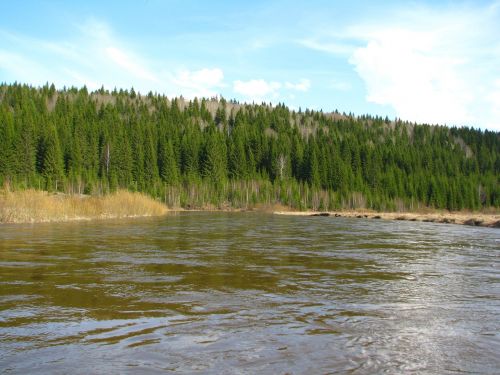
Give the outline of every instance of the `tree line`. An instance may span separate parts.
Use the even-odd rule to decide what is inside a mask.
[[[82,194],[102,194],[121,188],[144,192],[160,199],[172,206],[197,207],[249,207],[259,205],[280,204],[299,209],[369,208],[379,210],[411,210],[424,207],[442,208],[453,210],[500,207],[500,133],[470,128],[421,125],[385,118],[305,110],[294,111],[281,104],[243,104],[218,98],[185,100],[181,97],[172,99],[156,94],[141,95],[132,90],[98,90],[90,93],[85,87],[58,90],[53,86],[33,87],[15,83],[0,85],[0,183],[15,188],[34,188]]]

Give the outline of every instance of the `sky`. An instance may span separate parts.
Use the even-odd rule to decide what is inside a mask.
[[[274,0],[230,1],[151,0],[119,1],[0,1],[0,82],[10,83],[17,82],[38,86],[53,82],[57,88],[86,85],[90,89],[132,88],[144,94],[150,92],[188,98],[221,96],[243,102],[283,103],[295,110],[307,108],[326,112],[337,111],[359,115],[368,114],[422,123],[464,126],[500,131],[500,0],[490,1],[283,1]]]

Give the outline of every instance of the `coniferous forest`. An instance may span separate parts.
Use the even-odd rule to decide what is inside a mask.
[[[56,90],[53,84],[38,88],[17,84],[1,84],[0,89],[0,184],[15,189],[32,188],[80,194],[102,194],[122,188],[146,193],[172,206],[227,208],[243,208],[279,204],[298,209],[344,209],[369,208],[377,210],[414,210],[425,207],[454,210],[500,207],[500,133],[467,128],[421,125],[384,118],[303,110],[293,111],[282,105],[249,105],[216,98],[187,101],[182,98],[172,99],[156,94],[140,95],[133,90],[96,91],[90,93],[85,87]]]

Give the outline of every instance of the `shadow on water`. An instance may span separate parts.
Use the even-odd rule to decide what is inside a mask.
[[[0,226],[0,369],[16,373],[37,372],[73,372],[76,362],[80,373],[162,372],[167,371],[224,373],[236,371],[246,373],[319,373],[345,371],[362,373],[412,371],[438,373],[459,371],[492,373],[500,367],[497,355],[500,349],[499,231],[494,229],[436,225],[428,223],[378,221],[327,217],[289,217],[250,213],[187,213],[163,218],[76,223]]]

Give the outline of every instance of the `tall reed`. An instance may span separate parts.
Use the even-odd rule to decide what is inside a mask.
[[[5,223],[38,222],[66,221],[92,219],[117,218],[144,216],[157,216],[166,214],[167,210],[166,206],[141,193],[134,193],[123,190],[104,196],[91,196],[56,194],[50,194],[44,191],[33,190],[11,191],[5,190],[0,192],[0,222]]]

